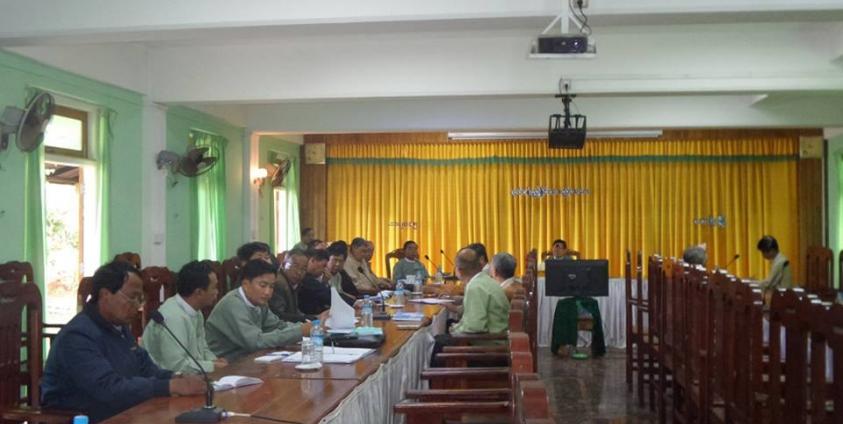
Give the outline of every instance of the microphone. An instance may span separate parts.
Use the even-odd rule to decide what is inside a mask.
[[[455,264],[449,258],[445,253],[443,249],[440,249],[440,253],[443,255],[447,262],[451,264],[453,270],[454,268],[455,270]]]
[[[425,255],[424,258],[430,263],[438,270],[441,269],[436,263],[432,261],[428,255]]]
[[[740,258],[740,254],[735,254],[733,258],[724,266],[724,269],[728,269],[728,267],[734,263],[734,262]]]
[[[157,324],[163,327],[184,351],[187,355],[196,365],[202,374],[207,385],[206,398],[205,406],[182,413],[175,418],[177,423],[212,423],[219,422],[223,419],[224,410],[214,406],[214,389],[210,379],[202,366],[165,323],[165,320],[162,314],[157,310],[151,313],[150,318]]]

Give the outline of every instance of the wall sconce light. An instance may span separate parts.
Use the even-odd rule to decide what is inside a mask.
[[[257,168],[252,171],[251,175],[253,184],[260,190],[264,182],[268,176],[268,172],[266,168],[260,167],[262,168]]]

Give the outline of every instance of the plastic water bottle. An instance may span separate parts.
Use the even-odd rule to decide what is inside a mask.
[[[398,280],[395,289],[394,293],[395,301],[394,301],[396,305],[405,305],[404,280]]]
[[[437,267],[436,273],[435,274],[434,279],[437,284],[439,284],[443,283],[444,279],[444,278],[441,267]]]
[[[314,363],[314,348],[313,343],[310,337],[303,337],[301,342],[302,364],[310,364]]]
[[[373,327],[373,306],[372,301],[369,295],[366,295],[364,298],[363,305],[361,311],[361,323],[360,323],[362,327]]]
[[[322,363],[323,359],[324,334],[321,325],[320,320],[313,320],[310,338],[313,346],[313,362]]]
[[[89,424],[89,420],[88,416],[84,415],[75,415],[72,422],[74,424]]]

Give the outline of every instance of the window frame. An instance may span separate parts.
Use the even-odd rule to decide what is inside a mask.
[[[90,112],[61,105],[56,105],[54,115],[61,116],[76,120],[81,121],[81,134],[82,146],[81,150],[68,149],[49,146],[45,144],[45,151],[47,154],[67,157],[72,157],[85,159],[89,159],[89,150],[90,140],[89,138]]]

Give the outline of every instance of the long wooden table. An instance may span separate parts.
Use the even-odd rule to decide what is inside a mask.
[[[385,343],[372,354],[352,364],[324,364],[321,370],[310,372],[301,372],[295,369],[295,364],[287,363],[259,364],[254,362],[254,358],[276,350],[298,350],[298,346],[260,351],[242,358],[230,365],[211,374],[212,380],[228,375],[241,375],[261,378],[265,383],[216,393],[215,405],[229,411],[269,417],[303,424],[316,423],[331,412],[360,385],[399,352],[408,340],[419,331],[427,331],[427,326],[442,311],[440,306],[408,303],[403,311],[419,311],[425,314],[425,325],[418,330],[400,330],[394,321],[375,321],[375,326],[384,328]],[[110,424],[174,422],[175,417],[181,413],[204,404],[204,396],[157,398],[149,400],[105,421]],[[227,420],[233,422],[268,422],[252,418],[234,417]],[[387,408],[390,412],[392,405],[371,405],[376,408]],[[395,309],[387,308],[390,313],[394,313]]]

